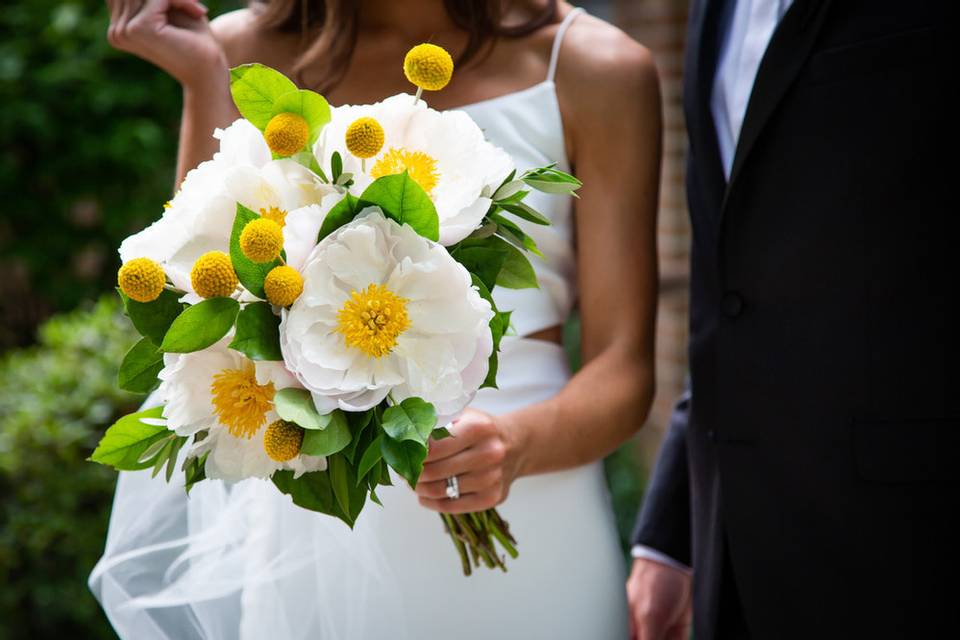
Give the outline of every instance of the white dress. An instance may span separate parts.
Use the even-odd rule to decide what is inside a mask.
[[[90,585],[121,638],[138,640],[253,639],[289,640],[444,639],[607,640],[627,637],[623,562],[601,462],[571,470],[518,479],[500,510],[519,543],[520,557],[508,562],[508,574],[481,568],[468,578],[462,575],[459,560],[436,513],[420,507],[412,490],[401,481],[377,490],[385,506],[368,504],[352,532],[336,519],[296,507],[267,481],[251,480],[231,485],[209,480],[195,487],[188,498],[177,481],[168,484],[145,471],[120,474],[104,556],[91,574]],[[578,12],[571,12],[557,34],[547,80],[528,89],[465,107],[490,139],[511,154],[520,169],[556,162],[562,170],[569,170],[553,77],[563,32]],[[513,325],[519,337],[563,323],[573,306],[575,269],[570,199],[533,192],[527,202],[552,219],[552,227],[524,226],[547,257],[534,263],[542,284],[540,290],[495,290],[499,308],[513,310]],[[496,415],[555,396],[570,378],[564,353],[556,344],[517,337],[504,338],[498,389],[483,389],[473,405]]]

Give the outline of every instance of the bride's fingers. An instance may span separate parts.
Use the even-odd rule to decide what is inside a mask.
[[[489,440],[478,446],[469,448],[448,458],[426,464],[420,476],[420,482],[432,482],[445,479],[455,475],[463,475],[469,472],[499,466],[506,454],[503,448],[497,441]]]
[[[454,423],[450,429],[452,436],[439,440],[431,440],[428,456],[425,461],[427,464],[451,457],[472,446],[484,439],[496,433],[496,428],[489,416],[482,413],[468,411],[458,420]]]
[[[501,469],[494,468],[458,475],[458,480],[461,496],[481,492],[499,487],[502,477]],[[446,498],[447,483],[445,479],[429,482],[421,482],[417,484],[415,491],[421,497],[433,499],[442,499]]]
[[[207,7],[197,0],[170,0],[171,7],[180,11],[195,19],[200,19],[207,15],[208,11]]]
[[[484,492],[466,495],[457,500],[444,499],[436,499],[419,497],[420,504],[426,508],[443,513],[469,513],[481,511],[495,507],[500,501],[500,495],[498,491],[489,490]]]

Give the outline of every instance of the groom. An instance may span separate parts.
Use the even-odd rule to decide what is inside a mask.
[[[947,137],[955,117],[952,90],[957,33],[947,14],[951,2],[925,0],[693,0],[686,65],[685,109],[690,139],[688,197],[693,229],[691,288],[690,393],[678,404],[635,532],[635,569],[627,586],[639,639],[686,638],[685,613],[692,599],[695,639],[764,638],[926,638],[953,627],[940,585],[946,577],[947,464],[956,464],[960,389],[956,305],[960,300],[956,251],[956,177],[940,154],[956,154]]]

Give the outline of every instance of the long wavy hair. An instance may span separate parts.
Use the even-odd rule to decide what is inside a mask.
[[[251,4],[257,5],[259,26],[264,29],[301,35],[302,51],[294,66],[295,79],[302,84],[307,84],[304,73],[308,67],[311,71],[310,84],[321,91],[329,90],[341,80],[356,44],[360,0],[254,0]],[[503,0],[444,0],[444,5],[452,21],[469,35],[467,44],[457,61],[457,65],[462,65],[474,58],[499,37],[523,37],[556,20],[558,0],[547,0],[544,8],[530,19],[520,24],[507,26],[502,21],[506,12]]]

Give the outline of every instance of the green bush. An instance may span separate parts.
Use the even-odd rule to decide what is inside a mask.
[[[104,430],[115,418],[139,405],[141,398],[119,390],[116,385],[116,371],[126,349],[136,340],[135,332],[123,316],[118,302],[112,294],[85,309],[52,319],[40,329],[38,346],[6,355],[0,362],[0,494],[3,498],[0,510],[0,638],[12,640],[22,638],[110,638],[115,637],[86,585],[86,578],[103,549],[116,473],[86,460]]]

